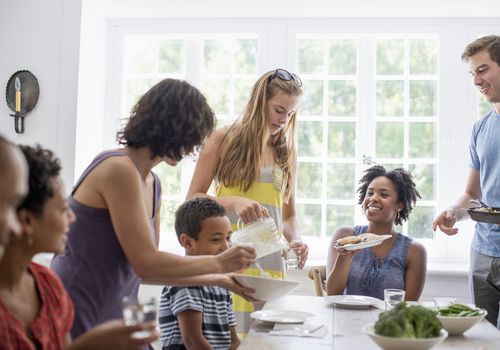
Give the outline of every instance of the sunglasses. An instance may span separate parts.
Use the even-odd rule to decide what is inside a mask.
[[[275,72],[273,72],[272,76],[271,74],[268,81],[270,81],[277,77],[281,79],[282,80],[288,81],[292,80],[296,82],[299,86],[300,87],[302,87],[302,82],[298,75],[291,73],[284,69],[276,69]]]

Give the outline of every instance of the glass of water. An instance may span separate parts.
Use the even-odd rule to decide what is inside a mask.
[[[384,289],[384,295],[385,309],[386,311],[390,310],[397,304],[403,301],[404,301],[405,295],[405,291],[400,289]]]
[[[126,325],[134,325],[149,322],[156,321],[157,315],[157,308],[156,299],[153,297],[143,300],[135,298],[124,297],[122,300],[123,311],[123,315],[124,321]],[[135,332],[132,334],[132,338],[139,339],[146,338],[152,335],[151,331],[144,330],[142,331]]]
[[[293,248],[290,248],[285,251],[286,267],[288,270],[297,269],[298,269],[299,261],[299,257],[296,252]]]

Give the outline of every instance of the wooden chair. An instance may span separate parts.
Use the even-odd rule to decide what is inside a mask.
[[[326,279],[326,266],[324,265],[318,265],[320,266],[315,266],[311,267],[308,273],[308,277],[312,280],[314,284],[316,296],[322,296],[325,294],[324,289],[324,282]]]

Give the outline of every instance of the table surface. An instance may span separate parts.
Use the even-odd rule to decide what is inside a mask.
[[[246,350],[283,349],[289,350],[318,349],[348,349],[355,346],[355,350],[372,349],[378,349],[377,345],[362,331],[362,327],[376,321],[381,310],[376,308],[362,309],[347,309],[334,307],[321,297],[311,296],[288,296],[266,303],[264,310],[293,310],[311,312],[316,316],[306,322],[325,324],[329,330],[323,338],[284,336],[278,336],[266,334],[273,326],[256,320],[250,331],[243,340],[239,349]],[[500,349],[500,332],[486,320],[482,320],[462,336],[449,336],[446,340],[432,349],[435,350],[458,349],[471,350]]]

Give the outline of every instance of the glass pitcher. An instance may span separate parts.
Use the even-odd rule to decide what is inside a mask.
[[[262,218],[244,227],[240,218],[237,223],[238,230],[232,234],[231,239],[232,243],[238,245],[245,245],[252,246],[256,251],[257,258],[259,258],[288,248],[288,244],[279,230],[278,230],[272,217],[265,218]]]

